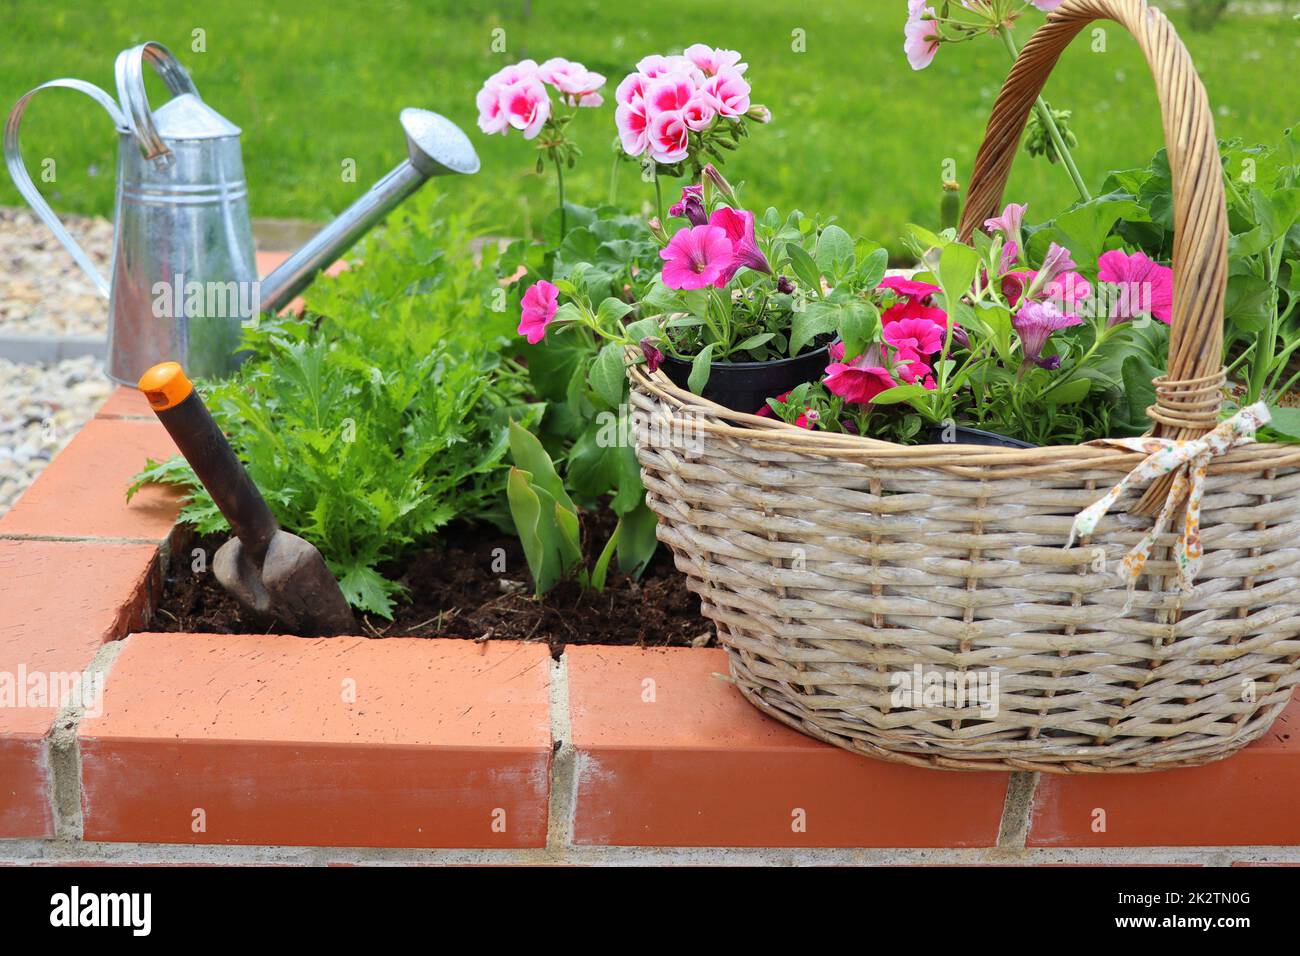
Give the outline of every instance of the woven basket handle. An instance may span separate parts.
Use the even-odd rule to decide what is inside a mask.
[[[1157,382],[1157,402],[1148,411],[1159,437],[1194,438],[1215,426],[1221,403],[1224,296],[1226,291],[1228,228],[1220,159],[1207,96],[1189,55],[1166,17],[1143,0],[1066,0],[1029,39],[1018,57],[996,101],[973,170],[959,232],[964,242],[989,218],[998,215],[1007,179],[1028,115],[1065,46],[1087,25],[1097,19],[1113,19],[1133,34],[1152,71],[1162,112],[1174,202],[1173,301],[1168,374]]]

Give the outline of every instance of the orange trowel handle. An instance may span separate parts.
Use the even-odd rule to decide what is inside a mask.
[[[154,411],[254,561],[260,563],[273,536],[280,528],[266,503],[178,363],[166,362],[151,367],[140,379],[139,386]]]

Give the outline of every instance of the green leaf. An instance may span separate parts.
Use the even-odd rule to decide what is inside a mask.
[[[859,263],[856,279],[858,286],[863,289],[870,290],[876,289],[884,277],[888,267],[888,251],[882,247],[876,249]]]
[[[617,548],[623,527],[623,521],[620,519],[593,567],[590,578],[590,586],[598,592],[603,592],[606,584],[608,568]]]
[[[873,405],[889,405],[912,401],[913,399],[929,394],[922,384],[913,383],[901,385],[882,391],[871,400]]]
[[[938,274],[940,284],[950,311],[956,308],[962,296],[966,295],[971,289],[979,267],[979,255],[973,248],[954,242],[945,246],[940,256]]]
[[[385,578],[372,568],[364,565],[354,564],[345,569],[339,577],[339,586],[349,604],[360,610],[376,614],[386,619],[393,619],[393,604],[390,595],[400,590],[397,584]]]
[[[635,577],[639,577],[655,552],[658,545],[656,532],[658,521],[657,516],[643,502],[638,508],[622,516],[620,523],[621,531],[617,550],[620,570]]]
[[[624,346],[616,342],[609,342],[601,349],[592,365],[587,379],[594,390],[611,408],[616,408],[622,403],[627,383],[624,361]]]
[[[1083,400],[1090,392],[1092,384],[1088,378],[1076,377],[1058,386],[1050,387],[1042,396],[1042,400],[1049,405],[1060,405],[1073,404]]]
[[[822,300],[815,300],[806,304],[804,308],[792,314],[789,348],[790,355],[798,355],[806,345],[820,335],[829,334],[837,329],[841,310]]]
[[[807,292],[814,295],[819,295],[821,290],[820,271],[815,261],[802,246],[792,242],[786,245],[786,254],[790,261],[791,268]]]
[[[738,352],[746,351],[757,348],[766,343],[774,338],[774,333],[767,332],[753,335],[734,346],[733,351]]]
[[[528,481],[546,492],[569,511],[576,512],[576,508],[569,497],[549,455],[536,436],[515,422],[511,422],[509,429],[509,438],[512,460],[517,467],[528,473]]]
[[[842,228],[834,224],[825,226],[818,238],[814,255],[815,264],[824,275],[840,275],[852,269],[855,261],[854,243],[849,234]]]
[[[845,347],[845,355],[849,358],[862,354],[875,339],[880,328],[880,315],[874,303],[855,300],[851,305],[840,310],[838,327],[839,333]]]
[[[561,572],[557,542],[558,533],[554,523],[554,507],[548,510],[543,508],[542,497],[530,480],[531,476],[518,468],[511,468],[507,483],[507,492],[511,515],[534,582],[535,593],[540,596],[552,587],[559,579]],[[554,506],[554,500],[547,496],[547,501]]]
[[[713,345],[708,343],[692,360],[691,371],[688,377],[688,388],[696,394],[701,394],[706,386],[710,376]]]
[[[1271,422],[1266,428],[1287,442],[1300,442],[1300,408],[1284,407],[1269,405],[1268,409],[1271,416]]]
[[[613,297],[607,297],[601,303],[597,311],[597,320],[606,331],[616,332],[621,327],[623,318],[632,311],[632,306],[620,299]]]

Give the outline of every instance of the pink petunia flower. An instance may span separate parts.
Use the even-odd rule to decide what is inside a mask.
[[[712,48],[705,44],[697,43],[684,49],[684,56],[689,60],[707,77],[713,76],[729,68],[738,74],[746,72],[748,64],[740,62],[741,55],[738,51]]]
[[[701,95],[717,114],[726,118],[737,118],[743,116],[750,108],[750,99],[751,87],[739,72],[732,69],[725,69],[706,80],[700,88]]]
[[[1024,215],[1027,209],[1027,204],[1008,203],[1000,216],[987,219],[984,224],[985,230],[990,234],[1001,230],[1009,246],[1013,242],[1019,249],[1023,244],[1021,232]]]
[[[892,291],[899,299],[882,314],[882,324],[886,326],[895,322],[908,319],[918,319],[928,321],[943,328],[947,327],[947,315],[944,310],[932,305],[932,295],[942,290],[939,286],[899,276],[888,276],[883,279],[877,288]]]
[[[602,105],[603,99],[596,91],[603,87],[606,81],[604,75],[588,70],[583,64],[556,57],[543,62],[538,69],[538,78],[558,89],[570,105],[577,105],[581,107],[592,107]]]
[[[522,313],[518,333],[525,336],[530,344],[536,344],[544,338],[548,326],[557,312],[558,298],[558,288],[549,281],[539,280],[526,291],[522,299]]]
[[[794,423],[798,427],[811,430],[820,419],[819,413],[813,408],[809,406],[797,417]],[[765,404],[754,413],[759,417],[773,417],[774,413],[770,405]],[[779,403],[785,403],[792,392],[788,391],[779,395],[774,399]]]
[[[904,51],[913,70],[921,70],[929,66],[933,60],[941,41],[941,34],[938,23],[933,18],[935,14],[933,9],[924,5],[924,0],[909,0],[909,16],[904,29],[905,40]]]
[[[942,349],[945,327],[924,318],[906,318],[891,323],[883,327],[883,339],[901,353],[909,352],[918,356],[930,356]]]
[[[551,102],[544,85],[537,77],[519,80],[501,88],[499,95],[501,109],[511,127],[521,130],[525,139],[531,139],[536,137],[551,113]]]
[[[723,274],[723,281],[718,285],[726,285],[740,268],[745,267],[764,273],[771,273],[771,268],[755,238],[755,220],[752,212],[724,207],[719,207],[710,218],[710,225],[722,228],[733,246],[733,259]]]
[[[689,145],[689,129],[681,112],[670,111],[653,114],[650,120],[648,131],[648,148],[650,156],[657,162],[665,164],[673,164],[687,157]]]
[[[1059,358],[1052,366],[1051,361],[1042,359],[1042,351],[1052,333],[1060,329],[1081,324],[1082,320],[1078,316],[1062,314],[1051,301],[1030,301],[1020,308],[1013,319],[1013,326],[1021,340],[1024,357],[1028,360],[1047,367],[1059,366]]]
[[[885,363],[878,346],[872,346],[867,352],[846,363],[841,361],[833,362],[826,367],[824,383],[830,392],[843,398],[849,403],[866,404],[882,392],[897,385]],[[840,356],[844,354],[841,345]]]
[[[1173,276],[1172,269],[1155,262],[1139,251],[1130,255],[1120,250],[1111,250],[1098,257],[1098,277],[1100,281],[1117,287],[1115,301],[1111,302],[1109,325],[1114,325],[1142,314],[1150,314],[1166,324],[1171,322],[1172,314]]]
[[[667,287],[680,290],[700,289],[710,285],[720,287],[726,284],[723,274],[730,267],[733,257],[733,246],[723,227],[707,224],[680,229],[659,255],[665,262],[662,272],[662,279]]]
[[[615,123],[623,150],[630,156],[642,156],[649,147],[649,122],[643,100],[638,99],[630,104],[620,103],[615,112]]]

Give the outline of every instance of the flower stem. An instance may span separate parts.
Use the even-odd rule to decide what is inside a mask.
[[[562,163],[557,152],[552,149],[551,156],[555,164],[560,218],[560,240],[562,243],[567,233],[567,220]]]
[[[1048,133],[1056,152],[1070,176],[1082,200],[1087,203],[1092,197],[1069,150],[1045,100],[1040,95],[1036,101],[1035,108],[1041,123]],[[1013,61],[1018,57],[1019,53],[1014,37],[1009,28],[1004,25],[999,27],[999,32]]]
[[[618,175],[619,171],[620,158],[616,153],[612,164],[609,185],[609,197],[608,201],[610,205],[615,205],[617,198]]]
[[[656,163],[654,170],[654,183],[656,204],[655,202],[656,215],[661,223],[664,218],[663,212],[662,195],[658,164]]]

